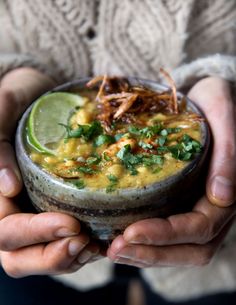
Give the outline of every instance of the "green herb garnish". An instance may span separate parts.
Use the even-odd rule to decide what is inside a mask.
[[[97,173],[97,170],[95,170],[89,167],[83,166],[79,167],[77,167],[76,170],[85,174],[89,174],[89,175]]]
[[[163,165],[164,160],[163,156],[151,154],[136,154],[136,155],[131,153],[131,146],[129,145],[125,145],[125,146],[121,148],[121,150],[117,153],[117,157],[121,160],[124,166],[130,171],[131,175],[135,175],[139,173],[138,172],[136,168],[137,165],[143,165],[148,167],[156,164],[161,165]]]
[[[106,152],[104,152],[103,155],[104,160],[107,161],[111,161],[112,160],[111,156],[110,158]]]
[[[165,142],[166,144],[167,138],[166,136],[163,136],[159,137],[156,141],[160,146],[164,146]]]
[[[118,179],[115,175],[109,174],[111,175],[107,175],[107,177],[110,182],[110,184],[106,187],[106,191],[107,193],[115,191],[116,187],[117,187]]]
[[[111,144],[115,142],[116,141],[114,137],[110,135],[106,134],[102,134],[98,136],[94,141],[94,146],[98,146],[97,147],[102,145],[105,144]]]
[[[130,126],[128,129],[128,131],[132,134],[143,137],[148,138],[150,138],[159,133],[162,127],[162,124],[158,123],[158,124],[151,126],[146,126],[148,127],[141,128],[134,126]]]
[[[202,148],[201,144],[197,141],[190,137],[189,135],[185,134],[179,139],[178,144],[175,145],[158,147],[158,149],[157,149],[159,153],[163,153],[170,152],[174,158],[180,160],[184,161],[188,161],[194,158],[195,154],[200,152]]]
[[[96,153],[94,154],[88,158],[87,157],[86,163],[89,165],[96,165],[100,163],[102,159],[101,156],[100,156]]]
[[[69,182],[73,184],[75,186],[77,187],[75,188],[81,189],[85,188],[85,184],[83,180],[81,179],[77,180],[70,180]]]
[[[149,143],[144,143],[146,142],[139,141],[138,145],[144,149],[147,149],[145,150],[149,149],[153,149],[153,145]]]
[[[100,122],[99,121],[95,121],[88,125],[79,125],[78,123],[78,128],[74,129],[71,128],[71,126],[63,124],[60,123],[60,125],[64,127],[66,130],[66,134],[67,132],[65,139],[74,138],[78,138],[82,137],[87,141],[91,140],[92,139],[103,132],[103,129]]]

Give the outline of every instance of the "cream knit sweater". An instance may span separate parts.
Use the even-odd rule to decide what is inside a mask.
[[[158,71],[161,66],[169,70],[177,83],[178,88],[192,84],[200,78],[210,75],[219,76],[236,83],[236,0],[230,0],[46,0],[0,0],[0,78],[11,69],[22,66],[28,66],[35,67],[49,74],[60,83],[80,77],[107,73],[109,74],[138,76],[160,81]],[[151,268],[142,271],[143,275],[150,283],[154,289],[169,299],[179,300],[212,292],[228,291],[236,288],[236,263],[234,259],[236,251],[236,231],[233,227],[224,245],[209,266],[194,268]],[[101,285],[110,280],[112,273],[112,263],[105,259],[86,266],[76,273],[55,277],[73,286],[86,289],[97,285]]]

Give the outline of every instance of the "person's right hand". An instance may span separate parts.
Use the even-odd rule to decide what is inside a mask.
[[[19,277],[38,274],[56,274],[72,272],[76,271],[87,262],[91,260],[98,254],[99,250],[97,245],[89,241],[88,236],[80,232],[81,228],[79,222],[74,218],[68,215],[60,213],[45,213],[37,214],[21,213],[15,197],[21,190],[22,186],[22,182],[19,170],[17,166],[11,141],[18,119],[30,102],[39,95],[54,86],[55,84],[51,79],[36,70],[29,68],[22,68],[13,71],[6,75],[2,80],[0,87],[0,233],[0,261],[3,268],[7,274],[13,277]]]

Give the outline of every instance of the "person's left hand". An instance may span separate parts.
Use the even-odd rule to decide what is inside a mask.
[[[206,194],[195,205],[192,211],[188,213],[173,215],[165,219],[158,218],[142,220],[131,225],[125,230],[124,234],[117,237],[112,243],[107,252],[108,257],[117,263],[125,264],[139,267],[164,266],[199,266],[208,264],[222,243],[232,223],[236,212],[236,208],[234,204],[235,196],[236,165],[235,160],[236,150],[235,121],[236,109],[231,97],[229,84],[224,80],[217,78],[210,77],[200,81],[190,90],[189,95],[202,109],[207,117],[209,123],[212,130],[213,144],[213,150],[207,179]]]

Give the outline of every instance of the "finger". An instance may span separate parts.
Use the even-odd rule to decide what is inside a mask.
[[[124,233],[124,239],[129,243],[151,245],[170,245],[190,243],[204,244],[213,239],[222,229],[225,225],[235,214],[235,206],[228,207],[223,209],[211,204],[205,196],[195,206],[192,212],[174,215],[164,219],[158,218],[142,220],[129,226]]]
[[[52,241],[60,238],[78,235],[80,231],[80,225],[78,221],[74,218],[68,215],[60,213],[51,213],[47,213],[33,214],[26,214],[20,213],[8,216],[4,218],[0,221],[0,249],[6,251],[10,251],[30,245]]]
[[[214,143],[207,182],[207,194],[210,201],[219,206],[229,206],[236,200],[236,187],[235,183],[236,179],[236,165],[235,161],[236,155],[236,135],[235,124],[236,112],[234,104],[230,95],[230,91],[227,82],[216,78],[208,78],[210,79],[204,80],[207,90],[190,90],[189,97],[199,104],[206,115],[211,127],[213,142]]]
[[[221,233],[213,240],[205,245],[187,244],[181,245],[159,246],[133,245],[128,244],[121,236],[116,239],[116,243],[113,243],[109,249],[107,254],[110,259],[117,263],[130,265],[143,268],[148,267],[163,267],[186,266],[202,266],[208,264],[211,260],[216,252],[229,229],[231,224],[225,226]]]
[[[22,99],[22,96],[13,93],[13,91],[11,90],[0,87],[0,140],[4,140],[5,139],[10,140],[12,135],[13,135],[21,110],[20,100]]]
[[[98,255],[100,250],[99,245],[93,242],[90,242],[81,252],[78,256],[77,259],[77,263],[80,265],[82,265],[89,262],[95,261],[95,260],[99,259],[100,255]]]
[[[4,140],[0,141],[0,193],[5,196],[9,197],[13,197],[17,195],[20,191],[22,187],[22,182],[21,177],[15,158],[12,146],[9,142]]]
[[[0,192],[5,196],[12,197],[19,193],[22,186],[21,176],[16,162],[14,153],[12,147],[10,143],[11,137],[14,131],[17,120],[19,113],[19,107],[15,97],[11,91],[0,88]]]
[[[89,240],[87,236],[81,234],[81,235],[71,238],[67,238],[49,243],[50,244],[40,244],[33,246],[27,247],[10,252],[1,252],[1,262],[4,269],[7,273],[9,275],[16,278],[31,275],[45,275],[65,273],[65,272],[72,271],[79,268],[78,263],[75,264],[76,258],[83,249],[88,244]]]

